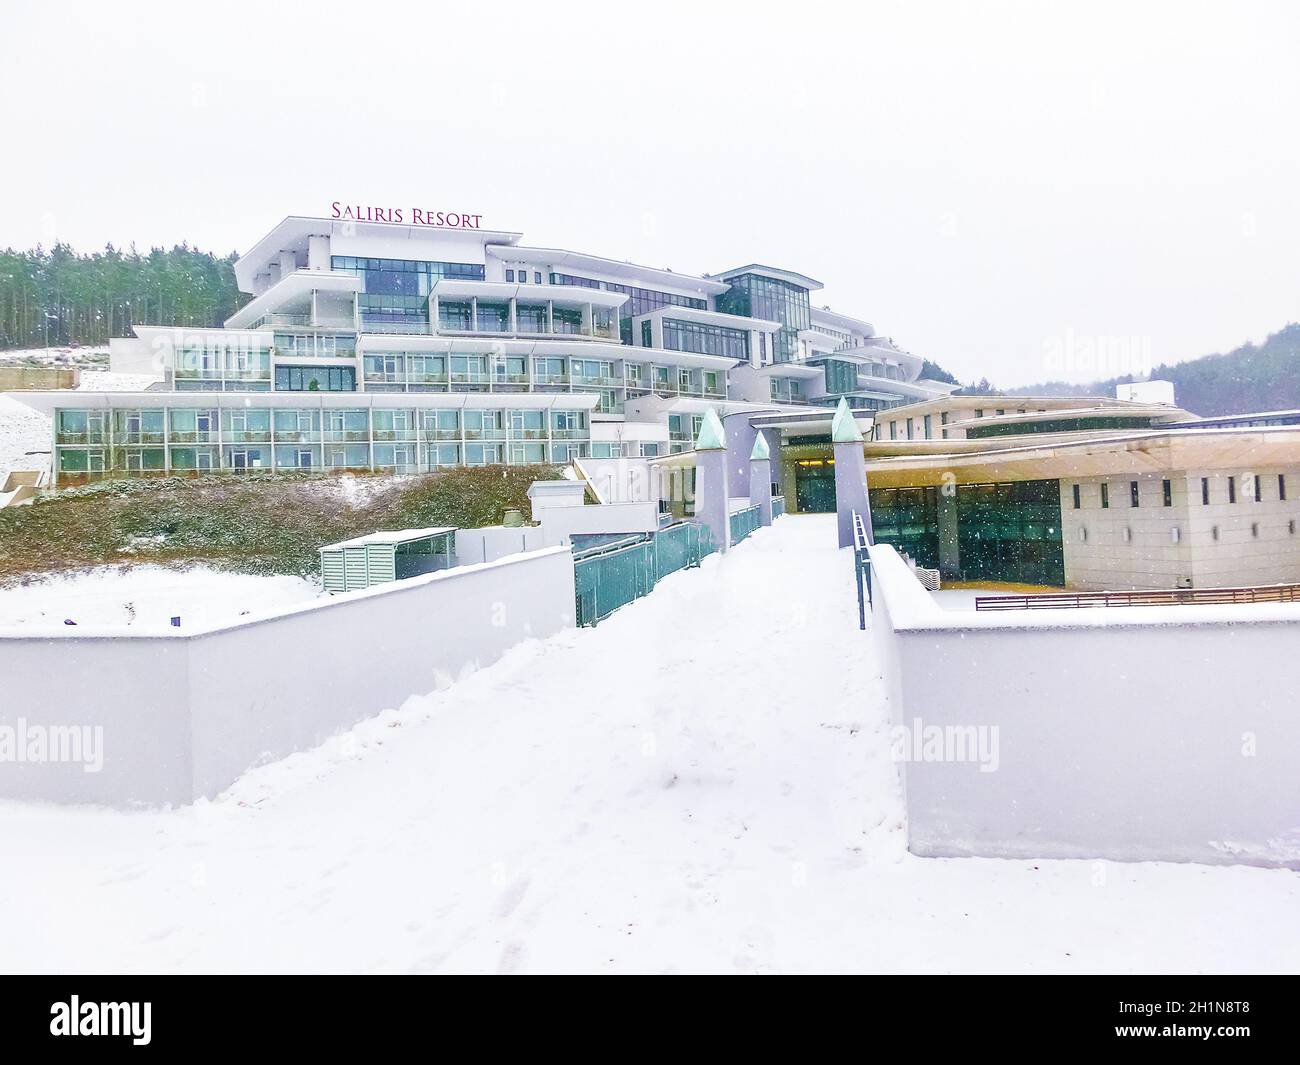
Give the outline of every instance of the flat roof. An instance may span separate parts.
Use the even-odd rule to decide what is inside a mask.
[[[401,544],[456,532],[457,527],[433,527],[429,528],[388,531],[378,531],[321,547],[319,551],[370,545]]]
[[[497,256],[505,260],[527,262],[607,274],[619,278],[657,283],[668,288],[676,288],[702,295],[718,295],[728,290],[728,285],[708,277],[681,273],[669,269],[650,267],[564,249],[520,246],[501,251]]]
[[[349,234],[372,232],[377,235],[412,239],[419,238],[464,239],[481,245],[496,244],[514,245],[523,235],[517,232],[362,221],[306,216],[287,216],[254,244],[234,265],[237,283],[242,291],[251,292],[254,277],[286,250],[305,251],[308,236],[332,236],[338,227],[346,227]]]
[[[76,390],[10,391],[2,394],[41,413],[50,414],[57,409],[135,409],[172,408],[247,409],[251,408],[320,409],[534,409],[593,410],[601,399],[596,392],[547,393],[537,392],[355,392],[293,391],[219,392],[162,390],[134,392],[96,392]]]
[[[863,331],[869,336],[875,335],[875,327],[869,322],[836,312],[828,307],[810,308],[810,319],[815,327],[819,319],[824,323],[843,328],[851,332],[857,330]]]
[[[744,274],[754,274],[785,281],[811,291],[824,288],[821,282],[795,271],[772,267],[756,263],[751,263],[746,265],[726,270],[710,276],[722,280],[731,279]]]

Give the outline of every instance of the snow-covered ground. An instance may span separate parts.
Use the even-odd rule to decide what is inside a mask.
[[[0,394],[0,483],[11,470],[49,470],[51,461],[52,433],[51,418],[6,395]]]
[[[834,516],[787,517],[701,569],[679,573],[598,627],[520,646],[495,665],[371,720],[314,751],[250,772],[219,800],[168,813],[0,805],[6,872],[0,879],[0,911],[22,918],[0,922],[0,968],[21,971],[328,971],[615,972],[1004,971],[1063,972],[1293,971],[1300,967],[1300,876],[1288,871],[1194,865],[916,858],[906,853],[903,810],[871,639],[858,630],[850,556],[834,549]]]
[[[52,419],[24,404],[10,394],[0,396],[0,482],[10,470],[49,470],[51,461]],[[147,375],[115,373],[106,369],[83,368],[77,392],[141,392],[160,382],[162,378]],[[31,351],[0,352],[0,363],[21,361],[17,356],[35,356],[45,349],[35,349]],[[102,349],[73,349],[74,353],[98,352]],[[107,359],[107,348],[102,350],[103,360]],[[87,365],[107,365],[106,362]]]
[[[0,351],[0,365],[64,366],[73,367],[107,367],[109,358],[109,347],[105,345],[96,346],[62,347],[57,346],[22,349],[9,349]]]
[[[319,586],[299,577],[242,575],[200,567],[177,570],[154,565],[129,567],[102,567],[81,572],[50,576],[25,584],[0,588],[0,630],[40,628],[64,625],[67,620],[98,630],[124,628],[140,631],[169,629],[171,617],[180,616],[183,631],[233,621],[245,613],[254,615],[304,602],[321,594]]]

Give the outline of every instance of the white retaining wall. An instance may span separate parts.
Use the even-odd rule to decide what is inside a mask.
[[[870,623],[896,727],[997,727],[997,769],[982,773],[976,761],[904,761],[910,850],[917,854],[1237,862],[1300,867],[1300,677],[1291,658],[1300,642],[1300,605],[1187,606],[990,612],[944,610],[924,591],[893,548],[872,547],[875,601]]]
[[[0,636],[0,664],[4,688],[0,726],[102,726],[104,759],[101,771],[87,773],[82,764],[0,761],[0,798],[128,805],[180,804],[219,793],[249,767],[312,747],[344,728],[496,660],[510,647],[530,637],[546,637],[575,624],[573,563],[568,548],[552,548],[476,566],[467,566],[346,594],[219,628],[174,635],[94,634],[79,630]]]

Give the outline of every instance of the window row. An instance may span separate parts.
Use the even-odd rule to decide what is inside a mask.
[[[219,471],[365,469],[417,472],[442,466],[503,464],[564,463],[590,455],[590,445],[585,442],[544,443],[506,442],[413,444],[377,442],[373,444],[257,445],[229,444],[218,447],[192,446],[166,448],[58,448],[58,473],[62,475],[125,473],[181,473]]]

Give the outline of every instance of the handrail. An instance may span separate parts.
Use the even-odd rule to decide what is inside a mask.
[[[865,525],[859,512],[855,510],[851,514],[854,542],[854,563],[858,600],[860,629],[866,630],[866,610],[872,603],[871,564],[869,550],[870,545],[866,532]]]
[[[1166,605],[1215,605],[1249,603],[1300,602],[1300,583],[1267,586],[1208,589],[1186,589],[1053,593],[1034,595],[978,596],[975,600],[975,610],[1073,609],[1095,607],[1120,607]]]

